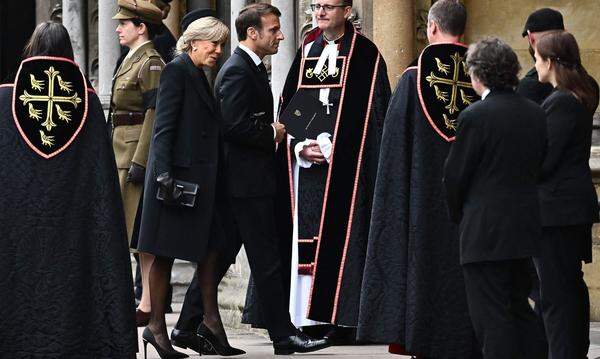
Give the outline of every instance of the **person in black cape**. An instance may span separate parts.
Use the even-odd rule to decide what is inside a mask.
[[[442,179],[443,165],[455,134],[456,119],[461,110],[477,98],[464,69],[465,46],[458,43],[466,25],[466,9],[458,1],[440,0],[431,7],[428,17],[428,37],[430,44],[415,63],[404,72],[391,99],[384,124],[365,269],[362,288],[358,333],[358,339],[391,344],[390,352],[437,358],[475,358],[480,356],[469,315],[459,258],[458,235],[457,228],[448,216],[443,196]],[[460,88],[431,81],[437,78],[449,78],[454,72],[459,78]],[[456,101],[451,103],[450,96],[454,90],[457,94]],[[438,94],[446,101],[438,100]]]
[[[73,52],[68,32],[60,23],[44,22],[36,28],[24,52],[24,59],[14,83],[0,86],[0,162],[6,171],[2,178],[0,209],[2,221],[0,228],[0,330],[0,345],[3,357],[12,358],[135,358],[137,343],[131,270],[124,216],[112,146],[105,129],[105,118],[99,99],[73,60]],[[49,90],[53,92],[52,106],[47,106]]]
[[[514,93],[520,68],[517,56],[507,44],[496,38],[487,38],[469,47],[467,58],[467,64],[473,86],[482,99],[470,106],[460,114],[458,131],[444,167],[444,182],[450,218],[459,225],[460,241],[460,257],[471,318],[484,358],[489,359],[513,358],[542,359],[547,357],[546,345],[537,318],[528,301],[531,285],[529,273],[532,256],[539,253],[541,233],[538,193],[541,169],[546,146],[545,114],[539,105]]]

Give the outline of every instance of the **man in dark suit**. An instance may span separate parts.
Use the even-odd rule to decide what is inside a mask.
[[[555,10],[548,8],[542,8],[531,13],[527,19],[522,34],[523,37],[527,37],[529,45],[529,53],[534,57],[534,50],[537,40],[549,31],[556,30],[564,30],[564,24],[562,14]],[[538,74],[534,66],[521,80],[517,88],[517,93],[539,104],[540,104],[549,96],[553,89],[552,85],[545,83],[541,83],[538,78]],[[540,298],[538,293],[537,298]]]
[[[276,354],[288,354],[314,351],[329,346],[326,340],[314,340],[298,331],[291,322],[282,279],[283,274],[276,237],[274,204],[275,186],[275,156],[276,144],[281,142],[285,133],[284,125],[273,122],[273,98],[266,69],[262,61],[265,56],[277,53],[279,42],[284,39],[279,23],[280,11],[269,4],[260,3],[250,5],[241,10],[235,24],[240,44],[218,73],[215,86],[215,94],[223,116],[222,128],[225,141],[225,168],[227,179],[226,184],[235,223],[245,247],[261,307],[265,309],[265,320]]]
[[[456,140],[451,149],[444,168],[444,180],[450,216],[459,226],[461,262],[471,319],[485,358],[545,358],[544,342],[527,298],[530,289],[529,264],[532,256],[538,254],[541,231],[537,191],[546,142],[545,115],[540,107],[516,94],[513,89],[518,83],[519,64],[516,55],[508,45],[495,38],[488,38],[470,47],[467,58],[473,86],[483,99],[461,112]]]

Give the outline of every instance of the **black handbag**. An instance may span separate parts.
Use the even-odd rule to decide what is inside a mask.
[[[163,187],[159,186],[157,191],[156,198],[162,201],[166,205],[172,206],[189,207],[194,207],[198,190],[198,184],[184,181],[180,180],[174,180],[174,192],[172,196],[168,195]]]

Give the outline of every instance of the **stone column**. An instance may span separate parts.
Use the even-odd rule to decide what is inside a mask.
[[[377,45],[387,64],[389,79],[393,90],[394,89],[402,73],[414,58],[415,54],[415,13],[413,0],[378,0],[373,2],[373,33],[374,41]]]
[[[280,11],[282,15],[280,18],[281,28],[284,34],[285,40],[280,42],[278,54],[272,56],[271,65],[271,82],[274,99],[275,111],[277,111],[279,103],[279,98],[282,92],[289,69],[293,61],[295,55],[297,42],[295,38],[295,6],[294,1],[286,0],[272,0],[271,4],[277,7]]]
[[[86,73],[87,64],[86,53],[86,30],[85,25],[87,14],[83,0],[62,0],[62,18],[63,24],[68,31],[70,36],[73,49],[75,61],[79,66],[85,75]]]
[[[230,50],[232,54],[239,43],[236,32],[235,27],[235,21],[239,14],[240,10],[246,6],[247,2],[246,0],[231,0],[230,11],[231,16],[230,19],[230,27],[231,31],[230,44]]]
[[[103,108],[107,109],[109,105],[113,74],[116,62],[120,55],[120,47],[115,30],[117,25],[117,21],[112,19],[118,8],[116,1],[102,0],[98,4],[98,25],[99,69],[99,80],[98,95],[102,103]]]

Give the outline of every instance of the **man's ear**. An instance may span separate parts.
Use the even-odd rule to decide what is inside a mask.
[[[349,6],[345,8],[344,17],[347,21],[348,20],[352,13],[352,7],[349,7]]]
[[[253,40],[256,40],[258,36],[258,32],[257,32],[256,28],[252,27],[248,27],[247,32],[247,38],[249,38]]]
[[[535,48],[535,45],[536,39],[534,34],[528,31],[527,35],[528,39],[529,42],[531,46]]]

